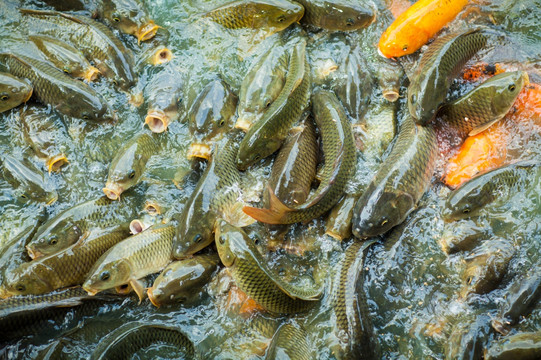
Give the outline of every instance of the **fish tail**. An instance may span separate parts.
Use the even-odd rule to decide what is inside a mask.
[[[280,199],[278,199],[273,190],[268,186],[269,196],[269,208],[266,209],[262,208],[258,208],[247,206],[243,206],[243,212],[255,219],[261,222],[269,224],[284,224],[286,219],[287,214],[293,210],[284,204]]]

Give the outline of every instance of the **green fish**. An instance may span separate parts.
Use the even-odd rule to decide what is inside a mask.
[[[245,170],[254,163],[272,154],[280,148],[289,130],[294,123],[299,120],[303,112],[309,104],[310,92],[310,70],[306,55],[306,40],[302,39],[293,49],[290,58],[286,82],[278,97],[269,107],[264,114],[248,131],[241,143],[237,159],[237,167],[241,170]]]
[[[50,105],[60,113],[88,121],[96,122],[111,121],[114,119],[113,112],[103,97],[87,85],[70,77],[47,63],[22,55],[4,54],[0,54],[0,62],[7,66],[11,74],[29,79],[34,88],[34,93],[38,100],[47,105]]]
[[[446,338],[445,345],[445,359],[483,359],[483,350],[491,331],[489,323],[490,323],[490,316],[486,314],[477,315],[474,319],[459,320],[458,324],[455,325],[450,335]]]
[[[406,115],[399,132],[398,137],[392,149],[373,179],[367,189],[359,199],[355,207],[352,223],[352,232],[358,238],[362,238],[380,235],[388,231],[395,226],[403,222],[408,214],[415,208],[419,200],[428,187],[433,174],[438,153],[435,133],[433,127],[424,127],[416,125],[410,116]]]
[[[170,67],[166,67],[153,77],[149,83],[145,86],[145,96],[148,106],[147,116],[145,118],[145,123],[153,132],[158,133],[164,132],[168,127],[171,122],[177,120],[179,116],[179,105],[182,100],[183,79],[177,70]]]
[[[285,354],[289,360],[309,360],[314,358],[308,342],[308,335],[302,327],[293,322],[289,323],[286,323],[280,326],[274,335],[271,342],[268,347],[265,358],[267,360],[282,359]]]
[[[400,89],[404,75],[404,69],[398,62],[379,56],[374,57],[375,76],[384,99],[390,102],[394,102],[398,100],[400,96]]]
[[[130,140],[118,151],[111,163],[105,187],[104,186],[103,191],[108,198],[112,200],[119,200],[122,193],[138,184],[146,168],[146,165],[151,156],[157,153],[159,149],[159,145],[158,141],[152,133],[141,133]]]
[[[10,74],[0,72],[0,113],[7,111],[18,106],[19,105],[28,101],[32,95],[33,89],[30,83],[26,80],[20,79]]]
[[[318,189],[302,204],[290,207],[283,204],[269,187],[270,207],[262,209],[250,207],[244,207],[243,211],[247,214],[259,221],[270,224],[287,224],[304,221],[308,221],[322,215],[332,208],[340,199],[347,183],[350,179],[355,168],[356,159],[354,141],[351,129],[351,125],[342,106],[334,93],[322,89],[315,91],[312,97],[314,118],[320,133],[323,151],[326,160],[322,172],[321,179]]]
[[[322,294],[322,289],[297,289],[287,282],[283,281],[280,276],[268,267],[267,262],[259,252],[254,243],[243,230],[228,223],[222,219],[218,219],[216,227],[216,244],[221,261],[227,267],[238,287],[257,303],[270,312],[280,314],[293,314],[306,311],[316,305]]]
[[[528,360],[536,360],[541,358],[541,330],[533,332],[521,332],[508,337],[503,338],[491,344],[486,351],[484,358],[486,360],[511,360],[515,359]]]
[[[488,39],[486,31],[476,28],[458,34],[454,33],[438,37],[422,55],[418,66],[411,79],[411,83],[408,89],[408,103],[409,111],[416,124],[424,126],[432,120],[443,103],[451,84],[452,80],[459,72],[468,60],[487,44]]]
[[[333,31],[351,31],[365,28],[375,20],[376,16],[374,9],[364,5],[363,2],[328,0],[297,0],[305,9],[301,23],[314,26]]]
[[[148,289],[147,293],[151,303],[157,307],[166,304],[173,304],[178,302],[182,302],[198,293],[203,286],[210,282],[211,278],[216,272],[220,261],[217,254],[203,254],[169,264],[155,280],[152,287]]]
[[[97,7],[98,16],[111,26],[117,28],[124,33],[136,36],[139,42],[148,40],[154,37],[157,31],[160,27],[154,23],[154,21],[150,19],[143,2],[135,0],[107,0],[100,3]]]
[[[92,66],[82,53],[74,47],[67,43],[52,37],[43,35],[32,35],[28,37],[53,65],[67,74],[76,78],[81,78],[89,82],[95,81],[100,73],[99,70]]]
[[[442,211],[443,218],[447,221],[455,221],[460,219],[474,217],[488,204],[498,200],[500,203],[513,194],[524,190],[532,180],[532,173],[537,180],[541,174],[541,164],[536,161],[523,161],[496,169],[476,176],[455,190],[451,192]]]
[[[351,228],[354,208],[359,196],[347,194],[332,208],[326,221],[326,229],[325,234],[329,235],[337,240],[341,241],[348,238],[352,235]]]
[[[465,219],[460,221],[445,224],[443,232],[438,242],[445,253],[449,255],[462,251],[469,251],[475,247],[481,241],[479,240],[490,238],[490,233],[491,227],[484,224],[479,224],[469,219]]]
[[[523,71],[517,71],[498,74],[487,80],[460,98],[445,105],[441,110],[444,120],[458,130],[461,135],[473,136],[485,130],[501,119],[508,113],[523,87],[529,83],[528,74]]]

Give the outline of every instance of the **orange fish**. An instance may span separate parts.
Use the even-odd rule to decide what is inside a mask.
[[[398,57],[410,54],[416,51],[425,44],[449,22],[456,17],[468,2],[468,0],[419,0],[399,16],[386,30],[382,35],[379,44],[378,49],[381,54],[388,58]]]

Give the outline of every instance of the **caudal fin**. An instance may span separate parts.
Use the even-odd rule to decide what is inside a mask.
[[[255,219],[261,222],[269,224],[286,224],[287,222],[285,218],[287,214],[292,210],[284,204],[283,204],[281,200],[277,198],[272,189],[268,186],[270,204],[268,209],[257,208],[253,207],[245,206],[243,208],[243,212]]]

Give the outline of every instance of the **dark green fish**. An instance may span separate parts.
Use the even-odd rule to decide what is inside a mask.
[[[373,9],[367,6],[361,1],[313,0],[300,0],[298,1],[305,9],[304,15],[301,20],[301,23],[311,25],[333,31],[350,31],[364,28],[371,24],[375,19],[376,15]]]
[[[160,133],[166,130],[169,124],[173,121],[177,120],[179,116],[179,105],[182,100],[182,92],[184,83],[180,74],[177,70],[171,67],[166,67],[153,77],[149,83],[145,86],[145,96],[148,106],[147,114],[145,122],[153,132]]]
[[[437,111],[443,103],[453,78],[457,75],[464,65],[473,55],[487,44],[488,37],[486,31],[476,28],[458,34],[454,33],[439,37],[434,41],[422,55],[418,66],[411,79],[411,83],[408,89],[408,105],[410,114],[416,123],[423,126],[429,123],[435,116]]]
[[[306,311],[316,305],[322,294],[322,289],[298,289],[281,279],[279,275],[269,268],[266,261],[257,249],[254,243],[243,230],[228,223],[221,218],[216,224],[216,244],[220,258],[231,274],[238,287],[257,303],[270,312],[281,314],[291,314]]]
[[[268,347],[265,358],[267,360],[283,359],[286,355],[288,360],[309,360],[314,358],[308,342],[308,335],[302,327],[293,322],[289,323],[286,323],[280,326],[274,335],[271,342]]]
[[[497,200],[501,202],[511,195],[525,189],[532,180],[532,176],[538,179],[540,175],[541,167],[541,163],[534,161],[523,161],[496,169],[476,176],[455,190],[449,195],[442,213],[445,220],[450,221],[454,221],[475,216],[488,204]]]
[[[200,289],[210,281],[213,274],[215,274],[220,262],[218,254],[208,254],[198,255],[187,259],[174,262],[168,265],[156,279],[151,288],[149,288],[147,293],[150,300],[156,307],[167,304],[172,304],[185,301],[189,298],[199,293]]]
[[[233,128],[233,117],[236,111],[237,105],[237,98],[226,83],[219,79],[215,79],[205,86],[195,100],[188,113],[188,123],[190,131],[193,137],[193,141],[188,151],[188,158],[192,158],[197,157],[209,160],[211,153],[212,145]]]
[[[484,224],[478,225],[480,224],[468,219],[467,219],[451,223],[446,223],[442,234],[438,242],[445,253],[449,255],[462,251],[469,251],[475,247],[481,240],[490,238],[490,233],[491,227]]]
[[[534,332],[516,333],[518,334],[503,338],[495,342],[486,350],[484,358],[486,360],[513,360],[517,359],[524,360],[536,360],[541,359],[541,330]]]
[[[29,100],[33,93],[33,89],[30,83],[26,80],[20,79],[8,73],[0,73],[0,113],[7,111]]]
[[[326,234],[340,241],[349,238],[352,234],[351,230],[352,226],[351,226],[355,205],[359,197],[360,196],[347,194],[332,208],[326,221]]]
[[[80,51],[71,45],[53,37],[42,35],[32,35],[28,37],[53,65],[67,74],[76,78],[81,78],[89,82],[96,80],[99,74],[99,70],[93,67]]]
[[[44,174],[39,170],[30,162],[26,159],[20,160],[10,155],[5,155],[1,160],[1,173],[6,181],[14,188],[16,199],[21,202],[25,203],[29,201],[35,201],[42,202],[48,205],[52,204],[58,199],[58,195],[56,191],[48,181],[46,181]]]
[[[444,120],[458,130],[461,135],[473,136],[483,131],[501,119],[508,113],[522,89],[528,82],[528,74],[523,71],[516,71],[498,74],[487,80],[477,87],[458,99],[445,105],[441,110]]]
[[[320,216],[329,210],[338,202],[344,191],[346,185],[353,173],[356,161],[354,141],[351,129],[351,125],[342,106],[334,93],[319,89],[312,97],[314,118],[320,133],[324,156],[326,160],[322,172],[320,184],[316,192],[309,197],[305,203],[289,207],[283,204],[276,196],[273,191],[269,188],[270,202],[269,208],[262,209],[250,207],[245,207],[242,211],[259,221],[271,224],[286,224],[310,220]]]
[[[97,7],[97,11],[100,18],[104,19],[110,26],[114,27],[127,34],[136,36],[139,42],[148,40],[154,37],[157,31],[160,27],[154,23],[154,21],[150,19],[143,2],[135,0],[106,0],[101,2]]]
[[[107,26],[93,19],[81,16],[52,11],[45,11],[25,9],[20,9],[23,16],[27,18],[26,26],[34,31],[61,39],[70,43],[78,48],[84,54],[87,59],[94,61],[96,66],[104,76],[110,78],[124,90],[128,90],[136,83],[137,79],[134,69],[134,60],[132,52],[126,48]]]
[[[445,359],[483,360],[483,352],[488,338],[491,332],[490,325],[490,316],[486,314],[482,314],[472,320],[470,319],[459,321],[457,325],[455,325],[451,333],[445,341]]]
[[[352,223],[352,232],[358,239],[382,234],[404,221],[406,217],[416,206],[419,200],[426,190],[430,182],[435,166],[437,154],[437,146],[435,133],[432,127],[424,127],[416,125],[410,116],[406,115],[399,132],[398,137],[392,149],[366,190],[357,202]]]
[[[151,157],[159,151],[159,144],[157,138],[151,133],[144,132],[134,137],[123,146],[117,153],[110,166],[106,183],[103,191],[108,198],[112,200],[119,200],[122,193],[138,184],[146,168],[146,164]]]
[[[185,359],[199,359],[199,354],[192,341],[183,333],[177,328],[160,324],[131,322],[119,327],[106,336],[98,345],[89,359],[94,360],[130,359],[137,352],[146,348],[160,344],[175,347],[178,351],[180,358]]]
[[[309,103],[310,93],[310,69],[306,54],[306,40],[302,39],[292,50],[285,84],[277,99],[271,104],[264,114],[248,131],[241,143],[237,159],[237,167],[241,170],[245,170],[254,163],[272,154],[280,148],[284,141],[291,126],[299,119]]]
[[[397,62],[380,56],[374,58],[375,76],[382,94],[383,98],[390,102],[394,102],[400,98],[400,89],[404,72],[404,68]]]
[[[364,261],[366,249],[376,241],[364,242],[355,241],[346,249],[345,256],[338,266],[334,280],[332,304],[336,317],[335,332],[341,346],[342,358],[347,359],[379,359],[379,346],[377,338],[374,332],[363,287],[364,269]]]
[[[51,106],[61,113],[70,116],[93,122],[109,121],[113,120],[113,113],[103,97],[87,85],[70,77],[47,63],[22,55],[4,54],[0,54],[0,62],[7,66],[11,74],[29,79],[33,86],[35,96],[43,103]]]

